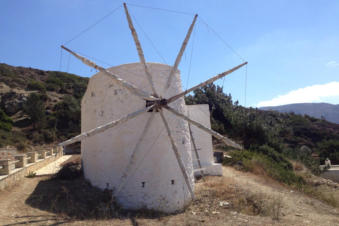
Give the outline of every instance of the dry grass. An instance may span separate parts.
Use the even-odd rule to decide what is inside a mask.
[[[335,207],[339,207],[339,191],[338,186],[333,186],[334,182],[330,183],[332,184],[327,184],[325,179],[317,176],[313,175],[309,169],[299,162],[293,161],[292,160],[292,164],[296,174],[302,177],[306,182],[306,184],[300,188],[300,191],[311,197],[319,200],[324,202],[329,205]]]
[[[237,186],[232,179],[228,178],[220,177],[207,177],[205,182],[199,190],[199,194],[196,198],[195,203],[197,202],[201,204],[205,203],[205,208],[215,212],[219,209],[214,207],[222,206],[230,210],[234,210],[241,213],[254,216],[258,215],[263,216],[270,216],[274,220],[279,220],[281,216],[281,210],[283,206],[283,198],[279,195],[268,195],[263,192],[259,191],[254,191]],[[191,207],[194,209],[195,204]],[[225,206],[224,203],[229,203]],[[200,208],[204,206],[199,205]]]

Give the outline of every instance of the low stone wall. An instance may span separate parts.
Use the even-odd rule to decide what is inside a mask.
[[[59,147],[55,150],[57,151],[50,150],[44,151],[50,154],[48,155],[42,154],[45,158],[44,159],[40,159],[36,158],[36,161],[32,162],[32,158],[34,158],[39,155],[38,154],[37,152],[32,152],[27,154],[27,156],[23,161],[17,160],[13,162],[10,162],[8,167],[10,168],[10,171],[8,175],[0,175],[0,190],[7,188],[19,183],[21,179],[22,179],[26,176],[31,172],[33,172],[45,166],[61,157],[63,154],[63,149]],[[15,166],[20,167],[20,165],[21,161],[24,166],[25,167],[18,168],[14,168],[17,167]],[[4,165],[0,166],[2,169],[7,166]],[[40,152],[39,151],[41,157],[41,152],[40,150]]]
[[[333,181],[339,183],[339,165],[332,165],[330,169],[326,170],[325,172],[321,174],[321,177],[332,180]]]

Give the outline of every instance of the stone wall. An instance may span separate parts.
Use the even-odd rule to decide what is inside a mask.
[[[323,173],[322,172],[321,177],[332,180],[333,181],[339,183],[339,165],[332,165],[330,169],[329,169]]]
[[[8,161],[10,162],[3,164],[5,165],[0,165],[1,169],[2,168],[7,166],[5,164],[7,164],[10,169],[10,171],[8,175],[0,175],[0,190],[2,190],[6,188],[8,188],[17,184],[26,176],[30,174],[30,172],[33,172],[43,167],[56,160],[63,155],[63,150],[60,146],[54,150],[56,151],[50,150],[46,150],[47,155],[41,155],[40,153],[40,156],[45,156],[45,158],[43,159],[37,157],[34,162],[30,163],[27,162],[28,158],[33,156],[35,157],[39,155],[37,152],[33,152],[24,156],[24,157],[21,155],[16,158],[18,160],[12,161]]]

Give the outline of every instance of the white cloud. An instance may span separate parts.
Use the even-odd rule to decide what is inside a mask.
[[[339,62],[335,61],[330,61],[326,63],[326,66],[329,67],[334,68],[339,67]]]
[[[286,94],[273,98],[272,100],[264,101],[259,102],[257,106],[259,107],[268,106],[275,106],[296,103],[322,102],[325,99],[329,97],[338,97],[339,99],[339,82],[329,82],[331,83],[310,86],[291,91]]]

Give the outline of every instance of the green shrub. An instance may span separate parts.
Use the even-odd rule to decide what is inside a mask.
[[[13,123],[12,119],[8,116],[6,114],[1,108],[0,111],[0,129],[7,131],[11,131]]]
[[[46,92],[46,88],[44,84],[38,81],[33,81],[29,82],[27,86],[27,90],[33,90],[42,91],[40,92],[44,93]]]
[[[64,85],[62,81],[54,75],[50,75],[47,80],[46,82],[47,86],[47,90],[52,91],[58,91],[63,88]]]
[[[28,175],[25,176],[28,178],[34,178],[36,175],[36,173],[32,171],[29,171]]]
[[[42,129],[42,134],[44,138],[44,140],[46,143],[50,143],[54,141],[55,141],[56,137],[55,131],[50,129],[49,130],[45,129],[43,131]]]
[[[54,83],[47,83],[46,88],[48,91],[54,91],[58,92],[60,90],[60,86]]]
[[[255,150],[250,151],[246,150],[236,151],[231,152],[231,159],[225,159],[223,164],[231,165],[235,165],[240,166],[241,169],[259,174],[267,175],[268,176],[279,181],[289,185],[293,185],[299,187],[305,183],[302,177],[296,175],[293,171],[293,167],[285,158],[281,156],[272,149],[268,147],[262,147],[261,150],[262,152]]]
[[[56,126],[59,132],[63,134],[66,137],[70,137],[80,132],[80,122],[81,114],[80,101],[72,96],[67,95],[69,96],[65,96],[64,100],[56,105],[56,122],[57,122]]]
[[[44,103],[45,95],[40,95],[35,93],[31,93],[24,104],[23,108],[25,112],[26,113],[27,113],[35,129],[40,129],[44,127],[46,117],[45,112],[45,105]]]
[[[320,155],[319,153],[320,161],[323,163],[327,157],[328,158],[330,159],[332,164],[339,164],[339,140],[329,139],[331,140],[325,140],[321,142],[318,143],[318,145],[317,150],[318,148]]]
[[[26,144],[22,142],[18,142],[17,144],[16,142],[15,148],[16,146],[17,150],[22,151],[26,150]]]

